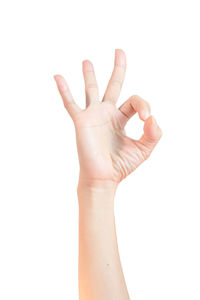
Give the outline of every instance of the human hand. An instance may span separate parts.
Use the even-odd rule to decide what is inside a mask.
[[[150,113],[150,105],[140,97],[136,95],[130,96],[118,109],[115,105],[120,94],[125,75],[126,67],[126,57],[124,52],[120,49],[115,49],[115,55],[114,68],[104,95],[102,101],[99,100],[99,93],[93,65],[90,61],[86,60],[82,62],[82,68],[85,82],[86,102],[86,109],[81,109],[74,100],[65,79],[60,75],[54,75],[56,83],[64,104],[75,125],[77,147],[80,167],[79,182],[92,186],[103,186],[109,184],[117,184],[120,182],[132,172],[144,161],[148,158],[161,137],[163,133],[154,118]],[[135,113],[139,113],[139,117],[144,123],[144,132],[140,139],[136,140],[126,135],[124,128],[127,122]]]

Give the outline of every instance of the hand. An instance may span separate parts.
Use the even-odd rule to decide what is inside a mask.
[[[126,57],[124,52],[119,49],[115,49],[115,55],[114,68],[102,101],[99,101],[99,93],[96,79],[92,63],[88,60],[83,61],[82,66],[85,84],[86,100],[86,108],[82,110],[74,100],[65,79],[60,75],[54,75],[58,89],[63,100],[64,105],[72,119],[75,126],[77,146],[80,168],[79,182],[83,182],[92,186],[98,184],[103,185],[110,182],[117,184],[137,168],[143,161],[147,159],[158,142],[163,132],[157,124],[154,117],[150,115],[150,105],[140,97],[136,95],[132,96],[118,108],[115,106],[120,93],[125,76],[126,66]],[[127,136],[124,128],[127,122],[135,113],[139,113],[139,117],[144,123],[144,130],[143,134],[139,140],[135,140]]]

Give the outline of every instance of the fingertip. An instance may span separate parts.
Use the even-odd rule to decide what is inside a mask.
[[[87,63],[91,63],[90,60],[86,59],[81,62],[85,64]]]
[[[151,120],[154,126],[158,126],[157,122],[154,116],[152,114],[151,119]]]
[[[140,139],[139,141],[147,148],[150,150],[150,153],[159,141],[161,137],[162,133],[161,129],[160,129],[154,116],[151,115],[145,120],[143,130],[144,128],[144,133]]]
[[[56,82],[60,80],[64,80],[64,77],[62,75],[58,74],[54,74],[53,76]]]
[[[93,70],[93,65],[91,61],[86,59],[87,60],[83,60],[82,62],[82,66],[86,71],[90,71]]]
[[[64,91],[68,90],[68,86],[66,80],[65,82],[65,78],[61,75],[60,74],[56,74],[55,73],[54,78],[57,84],[58,88],[61,92],[66,92]]]
[[[120,48],[116,48],[115,51],[115,64],[119,66],[125,66],[126,64],[126,56],[125,52],[121,49]]]
[[[151,113],[151,108],[148,102],[144,100],[144,99],[137,95],[133,95],[130,99],[131,99],[131,102],[134,108],[138,113],[139,117],[142,121],[145,121],[150,117]]]
[[[53,77],[55,81],[56,81],[58,74],[54,74]]]
[[[115,54],[119,54],[117,53],[124,55],[125,55],[125,54],[124,50],[120,48],[116,48],[115,50]]]
[[[149,118],[150,114],[149,110],[145,109],[146,110],[141,111],[140,115],[139,115],[142,120],[145,121]]]
[[[152,132],[155,137],[155,138],[159,139],[162,135],[162,131],[157,122],[155,117],[151,115],[151,119],[150,117],[151,122]]]
[[[155,117],[151,115],[151,120],[154,127],[159,128],[160,128],[157,122]]]

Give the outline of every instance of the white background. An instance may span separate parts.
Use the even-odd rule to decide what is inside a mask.
[[[142,300],[200,300],[200,224],[199,161],[200,55],[199,32],[200,25],[198,1],[158,0],[116,1],[72,1],[50,0],[21,1],[1,1],[0,11],[0,151],[0,300],[16,299],[25,300],[78,299],[78,205],[76,191],[79,170],[73,123],[65,110],[52,75],[58,73],[64,75],[77,102],[81,107],[85,109],[85,100],[81,61],[87,58],[93,62],[102,98],[113,67],[115,47],[123,49],[127,56],[127,71],[118,106],[133,94],[138,94],[151,104],[152,112],[163,131],[163,136],[151,157],[119,185],[116,195],[115,204],[116,223],[121,260],[128,289],[131,299]],[[127,125],[127,132],[132,137],[140,136],[143,124],[136,115]]]

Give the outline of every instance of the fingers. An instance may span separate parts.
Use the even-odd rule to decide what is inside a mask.
[[[63,100],[64,105],[72,119],[74,119],[75,115],[81,111],[81,109],[75,102],[70,91],[66,81],[65,80],[61,75],[54,75],[54,78],[56,82],[59,92]]]
[[[139,115],[140,119],[144,121],[145,120],[148,118],[151,112],[151,109],[149,103],[137,95],[133,95],[120,106],[119,109],[123,114],[125,116],[122,119],[123,127],[129,119],[137,112]]]
[[[158,142],[162,135],[162,132],[156,121],[154,117],[150,115],[151,113],[151,108],[148,102],[143,99],[139,96],[137,95],[133,95],[119,107],[119,109],[122,113],[120,121],[122,125],[122,129],[123,128],[129,119],[137,112],[139,116],[140,119],[144,121],[144,132],[142,136],[139,140],[133,140],[134,145],[136,143],[138,147],[142,152],[143,153],[145,158],[147,158],[150,154]]]
[[[141,138],[137,141],[140,148],[146,156],[147,157],[148,157],[160,139],[162,135],[162,131],[158,125],[154,117],[152,116],[151,116],[145,120],[144,127],[144,133]]]
[[[102,101],[109,101],[113,103],[114,104],[116,103],[120,93],[123,83],[125,77],[126,67],[126,57],[124,51],[120,49],[116,49],[115,52],[114,68],[110,79],[104,95]]]
[[[99,100],[99,94],[98,87],[94,70],[93,65],[89,60],[84,60],[82,63],[82,68],[84,79],[85,84],[86,100],[86,107],[90,104]]]

